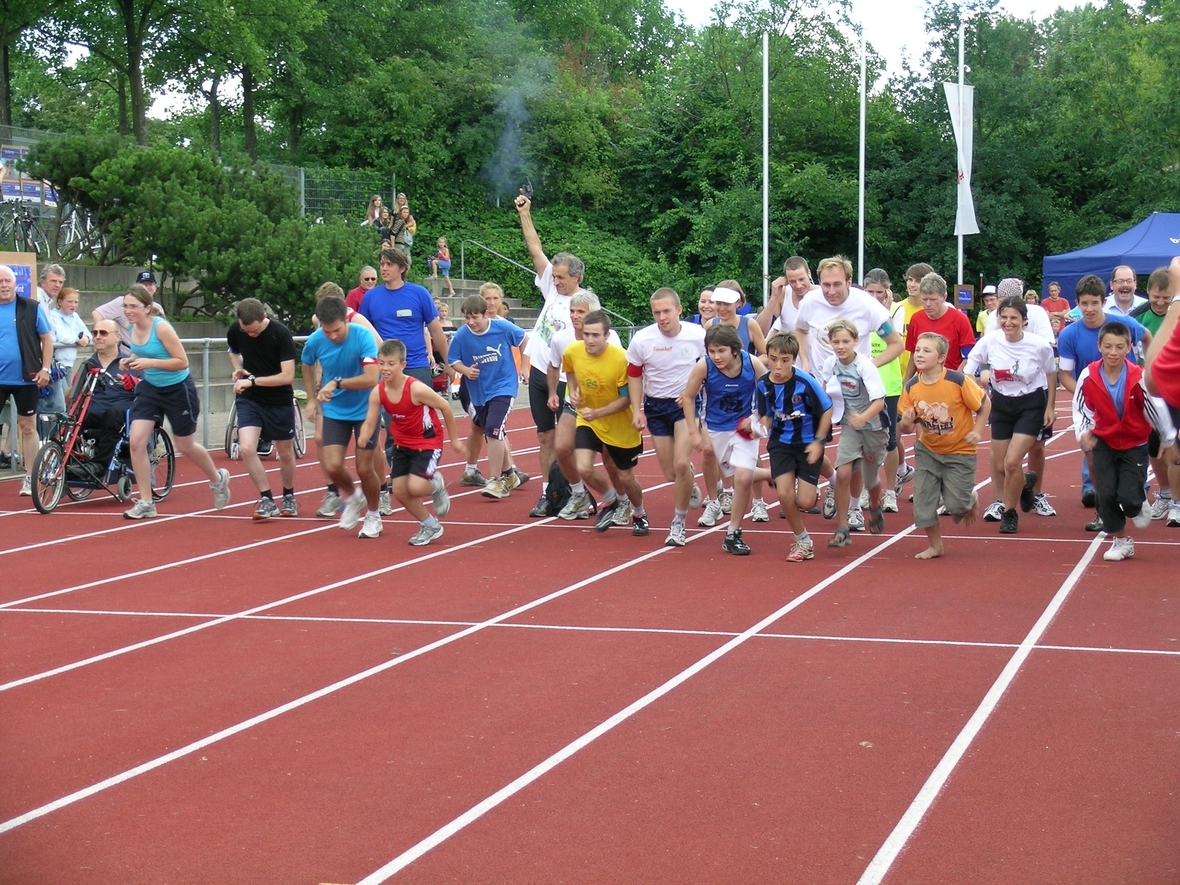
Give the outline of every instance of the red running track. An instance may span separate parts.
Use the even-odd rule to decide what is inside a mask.
[[[11,482],[0,486],[4,580],[0,603],[0,883],[249,883],[442,882],[1175,883],[1180,877],[1176,680],[1180,666],[1180,615],[1172,589],[1180,532],[1157,523],[1138,535],[1134,560],[1106,564],[1077,499],[1077,458],[1070,433],[1051,442],[1047,483],[1058,517],[1023,517],[1019,536],[999,538],[994,524],[946,525],[946,558],[920,564],[911,557],[926,545],[904,502],[883,536],[856,535],[850,550],[824,549],[831,524],[808,516],[817,559],[792,566],[783,521],[745,528],[754,555],[740,560],[721,552],[719,530],[691,530],[687,549],[662,549],[672,497],[652,458],[640,462],[654,529],[648,538],[524,516],[539,491],[534,482],[499,503],[459,488],[456,464],[443,467],[456,499],[441,542],[419,550],[405,544],[414,527],[402,514],[386,520],[382,539],[363,542],[314,517],[253,524],[242,465],[233,463],[235,505],[214,513],[204,483],[182,459],[178,486],[154,523],[126,523],[113,500],[64,506],[50,518],[31,513]],[[315,510],[319,470],[306,458],[300,467],[300,508]],[[524,469],[536,468],[534,437],[516,421],[512,437]]]

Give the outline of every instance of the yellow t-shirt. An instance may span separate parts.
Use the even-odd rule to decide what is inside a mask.
[[[562,370],[576,378],[582,397],[582,408],[600,409],[616,401],[628,384],[626,352],[620,347],[610,343],[600,356],[588,355],[583,341],[575,341],[566,348],[562,358]],[[588,422],[578,415],[576,425],[591,427],[602,443],[619,448],[633,448],[641,444],[641,435],[632,425],[632,409],[628,409]]]
[[[966,442],[966,436],[974,429],[975,415],[982,407],[985,394],[974,380],[957,371],[944,369],[939,379],[931,385],[922,381],[921,374],[916,374],[905,385],[898,404],[899,415],[913,406],[919,433],[919,439],[926,448],[937,454],[976,454],[976,446]]]
[[[913,305],[907,298],[899,302],[900,312],[903,321],[899,325],[896,321],[899,315],[896,308],[893,315],[895,321],[894,327],[900,332],[903,342],[907,339],[908,326],[914,314],[922,310],[921,304]],[[911,355],[909,351],[903,349],[903,353],[899,356],[902,376],[906,373]]]

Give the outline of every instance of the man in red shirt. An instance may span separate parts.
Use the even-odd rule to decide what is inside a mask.
[[[949,345],[945,365],[948,370],[958,370],[963,362],[966,354],[975,343],[974,333],[966,314],[949,306],[946,300],[948,289],[945,281],[939,274],[931,272],[924,276],[919,287],[923,310],[914,313],[908,325],[905,348],[912,355],[918,339],[922,333],[932,332],[941,335],[947,339]],[[906,370],[905,381],[913,376],[915,372],[912,360]]]
[[[1059,332],[1061,328],[1069,322],[1070,303],[1060,295],[1061,288],[1058,282],[1054,281],[1048,284],[1048,297],[1042,301],[1041,306],[1049,315],[1052,327],[1055,334]]]
[[[365,294],[376,285],[378,279],[376,270],[371,266],[366,266],[361,269],[359,276],[359,285],[347,293],[346,300],[347,305],[354,311],[358,311]]]

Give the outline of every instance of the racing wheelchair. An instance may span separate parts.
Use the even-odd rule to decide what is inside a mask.
[[[75,501],[86,500],[97,490],[105,491],[123,503],[131,498],[135,479],[129,451],[128,423],[124,424],[123,432],[107,463],[98,463],[95,452],[96,432],[83,430],[83,423],[102,375],[96,367],[89,372],[67,413],[59,416],[48,437],[35,456],[32,468],[33,503],[37,511],[44,514],[52,513],[64,495]],[[151,471],[152,500],[161,501],[172,490],[175,474],[175,452],[171,437],[161,425],[156,425],[148,449]]]
[[[293,441],[294,452],[296,460],[302,458],[306,451],[306,438],[302,406],[306,401],[306,391],[296,389],[293,400],[295,435]],[[237,406],[236,398],[230,407],[227,419],[224,444],[225,454],[232,460],[241,460],[238,439]],[[258,445],[258,457],[266,457],[277,454],[272,441],[262,438]]]

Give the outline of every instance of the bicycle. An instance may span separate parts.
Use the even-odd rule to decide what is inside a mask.
[[[27,204],[13,200],[3,200],[1,212],[8,209],[9,217],[0,216],[0,242],[7,246],[11,244],[13,252],[29,252],[48,258],[50,254],[48,239],[36,218]]]
[[[306,394],[299,389],[293,400],[295,436],[293,441],[296,460],[302,458],[306,451],[306,439],[302,407],[302,400],[306,400]],[[224,451],[231,460],[240,460],[237,419],[237,405],[236,400],[231,405],[228,415],[224,443]],[[266,457],[277,453],[271,440],[259,439],[258,452],[259,457]]]

